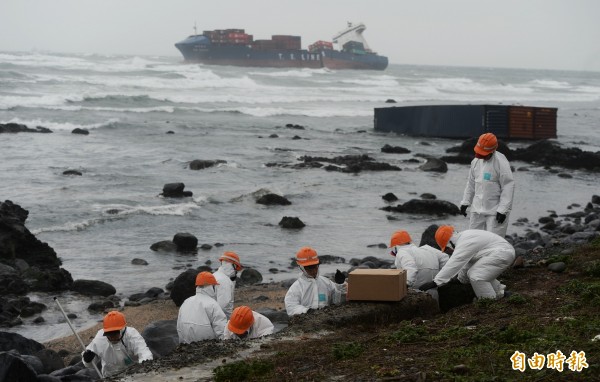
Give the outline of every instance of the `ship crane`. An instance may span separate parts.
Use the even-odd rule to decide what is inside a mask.
[[[372,52],[362,34],[366,30],[366,26],[361,22],[357,24],[353,24],[352,22],[348,22],[348,27],[342,31],[333,36],[332,41],[337,44],[340,48],[344,46],[347,42],[353,41],[362,43],[366,52]]]

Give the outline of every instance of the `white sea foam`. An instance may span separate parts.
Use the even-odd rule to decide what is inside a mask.
[[[61,105],[69,101],[77,102],[83,100],[82,96],[73,94],[67,95],[56,94],[52,95],[46,95],[33,96],[17,95],[0,95],[0,110],[5,109],[9,109],[17,107],[43,107],[48,106]]]
[[[101,208],[104,215],[111,216],[122,216],[143,214],[160,216],[161,215],[184,216],[189,214],[194,210],[200,208],[199,204],[203,204],[207,198],[204,197],[197,197],[193,202],[172,204],[156,206],[133,206],[118,204],[104,205],[100,207],[96,206],[96,208]]]

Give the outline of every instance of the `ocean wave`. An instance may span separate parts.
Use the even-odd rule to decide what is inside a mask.
[[[568,82],[551,80],[547,80],[543,79],[544,80],[535,80],[528,82],[532,85],[537,87],[541,87],[553,89],[566,89],[571,87],[571,86]]]
[[[22,95],[0,95],[0,110],[5,109],[12,109],[18,107],[42,107],[58,105],[62,105],[66,102],[74,102],[81,101],[83,97],[75,94],[65,95],[58,94],[56,95],[26,96]]]
[[[46,127],[53,131],[58,130],[62,130],[71,131],[76,128],[85,129],[89,130],[94,129],[113,126],[119,122],[119,120],[115,118],[109,119],[108,121],[99,123],[91,124],[79,124],[68,122],[54,122],[37,119],[28,120],[19,118],[13,118],[8,121],[0,121],[0,123],[16,123],[25,125],[32,128],[38,126]]]
[[[330,117],[349,117],[372,116],[373,112],[372,107],[367,107],[364,109],[351,108],[347,109],[342,108],[322,109],[305,109],[284,107],[276,108],[264,108],[258,107],[254,108],[248,107],[238,107],[236,108],[226,108],[204,109],[197,108],[196,110],[199,111],[214,113],[236,113],[258,117],[285,116],[296,116],[317,117],[321,118]]]
[[[274,77],[287,77],[306,78],[311,77],[315,74],[319,74],[330,73],[321,69],[314,69],[302,68],[304,69],[292,70],[281,71],[267,72],[250,72],[247,74],[259,76]]]

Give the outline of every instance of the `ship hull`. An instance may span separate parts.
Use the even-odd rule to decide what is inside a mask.
[[[226,65],[252,67],[299,68],[359,69],[366,70],[383,70],[387,68],[388,58],[371,53],[363,54],[355,54],[333,50],[321,50],[317,52],[310,52],[306,50],[259,50],[246,46],[220,46],[180,42],[176,46],[187,62],[201,63],[211,65]]]

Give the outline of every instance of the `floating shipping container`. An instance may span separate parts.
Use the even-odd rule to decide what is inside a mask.
[[[487,132],[494,133],[498,138],[529,139],[541,139],[556,138],[557,130],[556,116],[558,112],[556,108],[503,105],[431,105],[427,106],[414,106],[379,108],[375,108],[374,115],[374,127],[375,131],[392,132],[414,136],[428,136],[444,138],[466,138],[475,137]]]

